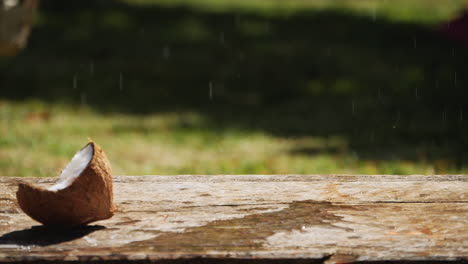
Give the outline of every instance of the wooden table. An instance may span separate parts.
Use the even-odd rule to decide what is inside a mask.
[[[62,263],[66,261],[136,263],[156,262],[161,263],[329,263],[364,261],[375,261],[468,262],[468,176],[449,175],[443,176],[387,176],[305,175],[241,175],[197,176],[186,175],[182,176],[120,176],[114,178],[114,192],[119,211],[113,218],[84,227],[70,230],[56,230],[40,226],[23,213],[16,205],[15,194],[18,180],[32,182],[46,186],[55,182],[55,178],[26,178],[0,177],[0,262],[12,261],[45,263],[50,262]]]

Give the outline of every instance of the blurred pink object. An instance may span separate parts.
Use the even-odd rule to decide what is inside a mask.
[[[445,24],[441,26],[440,32],[444,35],[453,39],[457,41],[460,41],[466,44],[468,44],[468,10],[465,10],[460,16],[452,20]]]

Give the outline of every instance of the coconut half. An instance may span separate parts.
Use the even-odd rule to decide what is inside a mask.
[[[25,213],[35,220],[45,225],[74,226],[87,224],[95,221],[107,219],[113,216],[115,209],[113,201],[113,190],[111,166],[103,150],[95,142],[90,142],[73,157],[71,161],[62,172],[57,183],[48,189],[32,185],[28,183],[20,183],[17,193],[18,204]]]

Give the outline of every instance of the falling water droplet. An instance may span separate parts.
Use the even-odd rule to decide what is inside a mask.
[[[351,103],[352,109],[352,113],[354,116],[355,112],[355,102],[353,99]]]
[[[416,87],[415,90],[415,96],[417,100],[419,97],[418,91],[418,87]]]
[[[123,75],[121,71],[119,74],[119,90],[122,91],[123,89]]]
[[[444,109],[442,113],[442,119],[445,123],[447,117],[447,113],[446,108],[445,106]]]
[[[163,49],[163,57],[164,59],[168,59],[171,55],[171,51],[169,46],[165,46]]]
[[[239,25],[241,20],[241,16],[238,14],[236,14],[235,19],[236,26],[237,25]]]
[[[73,74],[73,78],[72,83],[73,89],[77,89],[78,85],[78,81],[76,73],[74,76]]]
[[[417,41],[415,36],[413,39],[413,46],[416,50],[417,46]]]
[[[87,99],[86,92],[85,94],[84,92],[80,94],[80,97],[81,105],[86,105]]]
[[[94,75],[94,61],[91,61],[90,64],[90,75]]]
[[[220,36],[219,37],[221,45],[222,44],[226,43],[225,42],[225,36],[224,32],[220,32]]]
[[[212,100],[213,100],[213,83],[211,80],[209,83],[209,99]]]
[[[455,57],[455,48],[452,48],[452,56]]]
[[[243,52],[239,52],[239,60],[242,61],[245,59],[245,56]]]
[[[454,75],[454,85],[457,85],[457,73],[455,70]]]

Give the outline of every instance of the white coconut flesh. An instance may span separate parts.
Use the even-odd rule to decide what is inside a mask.
[[[58,180],[55,185],[54,185],[47,190],[51,191],[56,191],[64,189],[71,185],[77,177],[79,177],[86,168],[92,159],[94,152],[92,144],[88,144],[88,145],[75,154],[71,161],[68,164],[62,172]]]

